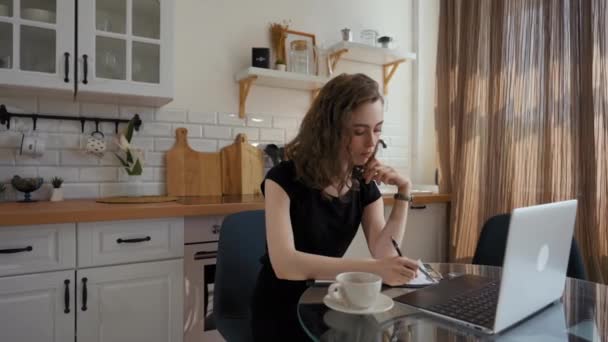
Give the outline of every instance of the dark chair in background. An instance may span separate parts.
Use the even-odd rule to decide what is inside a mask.
[[[264,254],[266,243],[264,210],[237,213],[227,216],[224,220],[221,227],[218,248],[214,289],[213,316],[217,329],[226,340],[232,342],[247,342],[253,340],[251,330],[251,315],[250,306],[259,271],[261,267],[260,258]]]
[[[499,266],[503,265],[510,220],[511,214],[502,214],[491,217],[484,225],[481,232],[473,259],[472,263],[482,265]],[[585,269],[580,251],[575,240],[573,238],[570,253],[567,272],[568,277],[587,280]]]

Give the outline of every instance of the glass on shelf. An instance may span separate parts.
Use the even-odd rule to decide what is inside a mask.
[[[132,81],[160,84],[159,73],[160,75],[160,46],[157,44],[153,44],[138,42],[133,42],[133,46],[132,53],[133,57],[132,68]]]
[[[377,31],[370,29],[365,29],[367,30],[362,30],[360,34],[361,39],[361,43],[372,46],[376,46],[376,43],[379,35]]]
[[[56,6],[56,1],[52,0],[21,0],[21,18],[23,19],[41,22],[50,23],[56,23],[56,15],[57,11]]]
[[[23,70],[50,73],[55,73],[56,67],[56,34],[55,30],[21,25],[20,35],[21,39],[20,46],[20,69]]]
[[[126,0],[96,0],[96,30],[122,34],[126,34],[126,21],[127,15]]]
[[[109,79],[126,80],[126,40],[97,36],[96,39],[96,61],[95,65],[96,69],[96,77]]]
[[[0,22],[0,68],[8,69],[12,69],[13,44],[13,24]]]
[[[160,2],[157,0],[132,0],[132,34],[135,36],[156,39],[160,39]]]
[[[0,17],[12,17],[13,15],[13,9],[12,5],[13,1],[11,0],[0,0]]]
[[[309,74],[309,65],[311,57],[309,53],[307,41],[305,40],[295,40],[290,43],[289,57],[289,71],[299,73],[305,74]]]

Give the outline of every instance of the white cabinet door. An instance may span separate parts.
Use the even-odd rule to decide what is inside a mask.
[[[409,209],[405,235],[402,241],[401,248],[404,254],[411,258],[420,259],[426,262],[443,262],[447,261],[448,228],[447,203],[434,203],[425,205],[416,205]]]
[[[408,210],[408,216],[405,234],[401,244],[401,248],[404,255],[410,258],[423,260],[425,262],[441,262],[447,260],[447,240],[448,232],[447,203],[435,203],[420,206],[416,205]],[[362,228],[359,228],[357,234],[346,252],[344,256],[348,258],[367,258],[371,257],[365,237]],[[385,216],[388,220],[392,207],[386,205],[385,210]]]
[[[182,310],[183,259],[96,268],[77,271],[77,342],[177,342],[183,339]]]
[[[18,88],[51,89],[69,94],[73,93],[74,83],[73,75],[74,57],[74,24],[75,2],[71,0],[0,0],[0,87]]]
[[[19,276],[0,278],[0,341],[51,342],[57,342],[74,341],[74,312],[75,308],[74,301],[74,270],[49,273]]]
[[[174,0],[80,0],[78,10],[78,57],[79,61],[78,92],[79,100],[112,98],[116,101],[139,102],[146,104],[159,105],[165,104],[172,99],[174,86],[173,75]]]

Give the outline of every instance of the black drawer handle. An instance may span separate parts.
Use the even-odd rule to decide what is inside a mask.
[[[67,314],[70,313],[70,303],[69,288],[70,280],[66,279],[64,282],[65,285],[64,300],[65,307],[63,312]]]
[[[200,260],[216,258],[217,256],[217,252],[215,251],[210,251],[208,252],[203,251],[195,253],[194,258],[196,260]]]
[[[426,209],[426,205],[412,205],[414,204],[410,205],[410,209],[415,209],[413,210],[420,209]]]
[[[82,311],[87,311],[87,299],[88,295],[87,290],[87,283],[88,279],[85,277],[83,278],[82,279],[83,288],[82,293],[82,303],[83,301],[82,307]]]
[[[88,56],[89,55],[85,54],[83,56],[83,69],[84,75],[83,84],[88,84]]]
[[[28,246],[24,248],[6,249],[4,249],[0,250],[0,254],[11,254],[25,252],[29,252],[33,250],[33,248],[32,246]]]
[[[67,52],[65,52],[64,55],[64,73],[65,71],[64,77],[64,81],[65,83],[69,83],[69,60],[70,54]]]
[[[137,243],[142,242],[151,241],[151,238],[152,237],[148,236],[144,238],[140,238],[126,239],[119,238],[115,241],[119,244],[122,243]]]

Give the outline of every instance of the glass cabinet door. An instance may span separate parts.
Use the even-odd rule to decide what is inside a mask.
[[[78,69],[77,98],[84,100],[96,100],[101,97],[111,99],[120,99],[123,103],[147,104],[158,106],[165,104],[172,100],[174,91],[174,26],[175,3],[180,0],[78,0]]]
[[[73,88],[72,66],[74,62],[73,56],[74,44],[74,16],[75,2],[71,0],[0,0],[0,83],[5,86],[24,86],[36,88],[45,88],[69,90]]]
[[[95,78],[131,81],[156,84],[160,83],[160,0],[95,0]]]
[[[57,51],[57,0],[20,0],[19,5],[20,18],[19,33],[20,40],[19,43],[20,48],[19,67],[20,70],[54,74],[57,70],[57,60],[58,56]]]
[[[0,69],[12,69],[13,53],[13,24],[9,21],[13,16],[13,0],[0,0]]]

